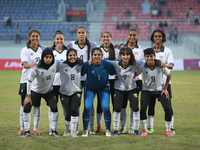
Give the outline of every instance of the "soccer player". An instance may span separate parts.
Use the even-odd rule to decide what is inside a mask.
[[[60,72],[61,81],[60,90],[59,90],[61,94],[61,101],[64,108],[66,112],[65,122],[71,126],[71,128],[70,130],[69,126],[66,127],[66,131],[63,136],[71,135],[73,137],[78,137],[76,134],[76,130],[78,122],[79,114],[79,108],[81,101],[82,90],[81,81],[81,66],[78,65],[77,52],[75,49],[71,48],[67,50],[67,60],[63,62],[59,61],[58,60],[57,71]],[[71,121],[71,125],[70,124]]]
[[[112,34],[108,31],[104,31],[101,35],[101,39],[103,43],[100,47],[103,53],[103,58],[101,59],[108,60],[119,60],[119,49],[114,48],[113,44],[111,42],[112,38]],[[96,115],[97,128],[95,132],[96,133],[100,133],[102,129],[101,124],[102,113],[101,102],[98,96],[97,99],[98,100],[97,107],[97,117]],[[114,109],[114,88],[115,76],[113,76],[109,75],[110,91],[112,104],[113,106],[113,111]],[[91,115],[90,118],[92,117]]]
[[[135,73],[137,69],[143,62],[144,61],[136,61],[132,51],[129,47],[125,46],[120,50],[120,54],[121,60],[119,61],[110,61],[111,63],[114,67],[116,71],[117,79],[115,82],[114,86],[115,90],[114,103],[113,124],[114,128],[114,132],[111,136],[117,136],[118,134],[120,115],[121,110],[123,101],[129,99],[130,103],[131,110],[133,111],[133,124],[134,132],[135,136],[140,136],[139,131],[139,117],[138,98],[138,92],[136,84],[134,80],[133,80]]]
[[[66,60],[67,47],[64,45],[65,37],[62,31],[60,30],[56,30],[55,34],[54,35],[54,40],[53,44],[52,49],[54,56],[55,60],[57,60],[62,61],[62,62]],[[60,77],[60,73],[58,73],[60,72],[56,73],[55,78],[53,84],[53,90],[56,97],[58,103],[58,98],[60,95],[59,89],[61,84]],[[50,121],[51,116],[51,112],[49,107],[49,113],[48,111],[49,116],[50,130],[49,135],[53,134],[52,133],[51,124],[51,119]],[[63,107],[63,113],[65,119],[66,114],[65,110]],[[67,123],[65,123],[67,129],[67,125],[68,126],[70,125]],[[65,134],[68,131],[65,131],[64,136]]]
[[[163,44],[166,40],[166,36],[163,30],[159,29],[155,29],[157,30],[154,30],[150,38],[151,42],[155,44],[154,51],[155,49],[156,54],[156,58],[163,61],[168,69],[173,69],[174,63],[173,55],[171,50],[163,45]],[[154,131],[153,126],[154,118],[155,110],[154,112],[156,101],[156,99],[151,99],[150,102],[148,110],[148,133],[153,133]],[[171,80],[167,88],[168,93],[169,91],[169,100],[171,104],[171,102],[172,94],[171,89]],[[175,133],[173,126],[174,122],[173,111],[172,106],[171,108],[172,117],[171,126],[171,131],[174,135]],[[167,77],[166,75],[163,75],[163,80],[165,81]]]
[[[24,100],[27,94],[27,89],[26,91],[27,83],[27,79],[30,73],[31,69],[32,68],[36,67],[39,60],[40,60],[42,52],[45,48],[44,46],[40,46],[39,43],[40,37],[40,33],[38,30],[34,29],[32,29],[29,33],[29,38],[26,44],[26,48],[25,46],[21,51],[21,63],[23,66],[22,74],[21,78],[20,83],[19,95],[21,95],[21,99],[20,118],[20,125],[21,129],[18,134],[19,135],[23,135],[24,133],[24,124],[23,117],[24,105],[23,107]],[[39,135],[38,128],[39,123],[40,119],[40,107],[36,107],[35,105],[34,110],[34,132],[32,132],[36,135]]]
[[[168,136],[174,136],[171,132],[171,120],[172,116],[171,109],[171,104],[169,99],[169,95],[167,89],[169,83],[171,78],[170,70],[165,67],[166,68],[160,68],[159,65],[159,61],[154,59],[156,58],[154,49],[152,48],[148,48],[144,50],[144,55],[146,62],[141,65],[140,66],[137,71],[139,73],[143,72],[143,78],[144,82],[143,84],[141,97],[140,106],[141,104],[140,113],[140,117],[141,123],[143,130],[141,136],[147,136],[147,117],[146,112],[151,98],[158,98],[159,102],[161,102],[163,108],[165,113],[166,134]],[[164,73],[167,77],[165,83],[164,85],[162,77]]]
[[[97,44],[95,42],[91,41],[88,40],[87,35],[87,31],[86,27],[81,25],[76,28],[76,33],[78,40],[74,41],[71,41],[67,46],[67,48],[75,48],[73,49],[77,50],[77,57],[81,59],[85,62],[89,60],[91,55],[91,50],[96,47],[97,47]],[[95,134],[94,125],[94,118],[95,117],[92,117],[93,119],[90,120],[90,134]],[[83,85],[84,87],[84,83],[86,79],[86,76],[81,76],[82,87]],[[92,107],[91,114],[93,116],[94,116],[94,107]],[[77,131],[78,133],[78,128]]]
[[[143,52],[144,48],[140,45],[138,43],[138,31],[136,27],[131,27],[128,32],[128,36],[127,37],[128,39],[126,44],[121,46],[121,49],[124,45],[125,46],[129,47],[132,51],[134,55],[136,60],[144,60],[144,54]],[[120,121],[121,119],[121,130],[120,128],[119,133],[125,133],[126,131],[126,113],[127,99],[126,97],[122,105]],[[134,133],[133,122],[133,110],[131,111],[130,109],[129,122],[129,134],[133,134]],[[141,75],[139,75],[134,78],[134,79],[136,83],[138,92],[138,95],[141,90],[142,90],[142,80]]]
[[[42,53],[41,59],[38,64],[35,68],[31,70],[29,77],[28,75],[27,90],[27,97],[24,101],[24,108],[23,117],[24,121],[25,133],[22,137],[25,138],[30,136],[30,122],[31,118],[30,113],[32,105],[35,106],[40,107],[41,102],[41,98],[44,98],[50,108],[52,112],[51,114],[52,126],[52,136],[56,137],[60,137],[56,131],[57,127],[58,119],[58,114],[57,101],[54,97],[53,87],[52,84],[55,76],[57,63],[54,60],[53,52],[50,49],[46,48]]]
[[[99,98],[100,98],[101,102],[102,109],[104,113],[104,117],[106,128],[106,136],[111,136],[110,130],[111,120],[111,115],[109,107],[110,91],[110,86],[108,80],[108,76],[110,75],[114,75],[115,71],[112,65],[108,61],[102,60],[103,56],[103,54],[101,48],[97,47],[92,49],[92,59],[93,63],[90,67],[87,62],[84,63],[82,67],[81,75],[87,75],[87,77],[86,81],[84,85],[84,103],[83,122],[84,130],[83,137],[87,137],[88,135],[88,126],[90,119],[90,111],[91,111],[95,94],[98,94]]]

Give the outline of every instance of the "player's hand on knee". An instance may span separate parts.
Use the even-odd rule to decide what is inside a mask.
[[[162,96],[163,92],[165,94],[167,99],[169,99],[169,94],[167,90],[163,90],[161,93]]]
[[[27,98],[25,99],[23,104],[24,104],[25,107],[30,101],[31,106],[32,104],[32,103],[30,95],[27,95]]]

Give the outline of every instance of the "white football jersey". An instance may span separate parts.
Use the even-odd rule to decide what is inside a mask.
[[[166,68],[160,68],[159,65],[159,61],[155,60],[156,61],[156,65],[154,69],[150,69],[147,64],[146,62],[140,65],[140,66],[137,71],[137,73],[139,73],[143,72],[143,78],[144,82],[142,87],[142,91],[162,91],[163,89],[163,84],[162,75],[165,74],[167,76],[171,75],[170,74],[170,70]]]
[[[32,64],[36,62],[39,62],[40,61],[42,52],[45,48],[46,47],[42,46],[39,45],[37,50],[36,51],[32,49],[28,44],[27,46],[22,49],[21,52],[21,64],[23,64],[25,62],[29,63],[27,64]],[[31,69],[30,68],[28,69],[23,68],[21,78],[20,83],[27,83],[27,79],[29,75]]]
[[[52,49],[55,60],[57,60],[62,61],[62,62],[66,60],[67,49],[65,49],[61,52],[59,52],[54,48]],[[60,77],[60,73],[56,73],[54,80],[53,85],[61,85]]]
[[[116,79],[114,84],[114,88],[122,91],[129,91],[136,88],[137,87],[135,82],[133,78],[135,73],[138,68],[143,62],[144,61],[136,61],[136,63],[133,67],[133,65],[129,65],[127,68],[123,68],[122,66],[122,62],[121,60],[119,61],[109,61],[113,66],[115,68],[117,79]]]
[[[144,52],[143,52],[144,50],[145,49],[141,46],[137,44],[132,50],[132,51],[134,55],[136,60],[141,60],[145,61],[144,56]],[[139,80],[143,80],[142,79],[141,75],[139,75],[134,78],[135,81]],[[123,46],[128,46],[128,43],[127,43]]]
[[[37,93],[44,94],[45,94],[51,91],[52,89],[53,91],[53,86],[52,86],[55,76],[57,64],[56,60],[55,63],[47,70],[38,66],[33,69],[32,67],[30,74],[28,78],[28,81],[32,82],[31,85],[31,90]],[[27,87],[27,94],[29,94],[30,90],[28,89],[28,85]]]
[[[76,41],[71,41],[67,46],[68,50],[70,48],[75,48],[73,49],[77,50],[77,57],[81,59],[85,62],[88,61],[88,56],[87,51],[88,47],[87,46],[87,42],[83,48],[80,48],[78,44],[78,40]],[[91,57],[91,53],[92,49],[98,46],[95,42],[90,41],[90,46],[91,44],[90,49],[90,59]],[[85,81],[86,79],[86,74],[85,76],[81,76],[81,81]]]
[[[60,93],[64,94],[65,95],[70,96],[75,93],[77,92],[81,92],[82,91],[81,80],[81,70],[82,66],[76,65],[72,68],[66,63],[65,62],[57,61],[57,71],[60,72],[61,78]]]
[[[156,59],[161,60],[166,64],[170,64],[174,66],[174,61],[172,52],[169,48],[162,46],[160,51],[158,52],[157,53],[154,46],[154,48],[156,55]],[[164,84],[167,78],[167,76],[163,74],[163,80]],[[171,84],[171,81],[170,82]]]
[[[103,48],[103,44],[99,46],[101,49],[103,54],[103,58],[101,59],[105,60],[108,60],[109,56],[109,50],[107,51]],[[115,48],[115,60],[120,60],[119,51],[120,50]],[[115,79],[115,75],[109,75],[109,79]]]

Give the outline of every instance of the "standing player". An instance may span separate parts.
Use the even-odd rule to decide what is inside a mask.
[[[155,29],[157,30],[154,30],[150,38],[151,42],[154,43],[155,43],[155,45],[154,49],[156,53],[156,58],[163,61],[168,69],[173,69],[174,63],[173,54],[172,56],[172,51],[168,48],[164,46],[163,45],[163,44],[166,40],[166,36],[163,30],[159,29]],[[156,102],[156,99],[151,99],[150,102],[148,110],[148,133],[153,133],[154,131],[153,126],[155,110],[154,110]],[[170,81],[168,86],[167,89],[169,93],[169,100],[171,104],[172,93],[171,90],[171,81]],[[171,108],[172,117],[171,126],[171,131],[174,135],[175,133],[175,132],[173,128],[174,119],[173,114],[173,109]],[[165,81],[167,77],[166,75],[163,75],[163,81]]]
[[[144,54],[143,52],[144,48],[138,44],[138,31],[136,27],[131,27],[128,32],[128,39],[126,44],[121,47],[125,46],[129,47],[132,51],[134,55],[136,60],[144,60]],[[121,128],[119,132],[120,133],[125,133],[126,131],[126,114],[127,98],[125,98],[125,100],[123,102],[121,112],[121,119],[120,117],[121,123]],[[137,86],[138,94],[142,89],[142,80],[141,75],[134,77],[134,81],[135,80]],[[134,133],[133,124],[133,111],[134,110],[130,111],[129,120],[130,125],[129,128],[129,134],[133,134]]]
[[[21,95],[21,99],[20,118],[20,125],[21,129],[18,134],[19,135],[23,135],[24,131],[24,127],[23,114],[24,108],[23,103],[25,98],[27,94],[26,88],[27,84],[27,79],[29,75],[31,68],[33,68],[37,66],[37,64],[41,57],[42,51],[43,51],[45,47],[39,45],[40,36],[40,32],[38,30],[34,29],[32,29],[29,33],[29,39],[26,44],[26,48],[25,46],[21,51],[21,63],[23,66],[22,74],[21,78],[20,83],[19,95]],[[40,108],[39,106],[35,106],[34,109],[34,132],[32,132],[36,135],[39,135],[38,128],[39,123],[40,119]]]
[[[81,59],[85,62],[89,60],[90,59],[91,51],[93,48],[97,47],[97,44],[95,42],[91,41],[88,40],[87,35],[87,30],[85,26],[78,26],[76,29],[76,34],[78,38],[79,39],[75,41],[71,41],[67,46],[67,48],[73,48],[77,50],[77,57]],[[94,127],[94,119],[92,120],[90,120],[90,134],[95,134]],[[81,76],[81,78],[82,86],[83,86],[86,79],[86,74],[85,76]],[[94,107],[92,107],[91,114],[93,116],[94,116]],[[91,117],[93,118],[95,117]]]
[[[108,60],[119,60],[119,50],[114,48],[113,44],[111,43],[112,37],[111,33],[107,31],[104,31],[101,35],[101,39],[103,43],[100,47],[101,48],[103,53],[103,58],[101,59]],[[97,122],[97,131],[96,129],[95,133],[100,133],[101,129],[102,131],[101,123],[102,113],[101,102],[99,98],[100,97],[96,97],[98,98],[97,109],[97,114],[96,118]],[[113,76],[109,75],[110,91],[111,97],[113,108],[114,111],[114,88],[115,76]],[[92,117],[91,115],[90,118]]]
[[[171,78],[170,70],[165,67],[166,68],[160,68],[159,65],[159,61],[154,59],[156,58],[155,53],[153,48],[149,48],[144,50],[144,55],[146,62],[141,65],[137,71],[139,73],[143,72],[143,80],[144,80],[141,97],[141,103],[140,116],[141,123],[143,130],[141,136],[145,136],[148,134],[147,131],[147,117],[146,112],[151,98],[158,98],[159,102],[161,102],[163,108],[165,112],[166,136],[174,136],[171,132],[171,120],[172,116],[171,111],[171,104],[169,99],[169,95],[167,89],[169,83]],[[167,78],[164,85],[162,77],[164,73],[167,77]]]
[[[113,136],[117,136],[118,134],[119,122],[120,118],[120,114],[122,106],[123,100],[128,100],[129,98],[131,110],[133,111],[133,124],[134,132],[135,136],[140,136],[139,131],[139,117],[138,98],[138,92],[136,84],[133,78],[137,69],[143,62],[144,61],[136,61],[132,51],[129,47],[125,46],[120,50],[120,54],[121,60],[119,61],[111,61],[111,62],[114,67],[116,71],[117,79],[115,82],[114,86],[115,90],[114,105],[113,122],[114,130]]]
[[[65,37],[62,31],[60,30],[56,30],[55,34],[54,35],[54,42],[52,48],[52,50],[56,61],[57,60],[62,61],[62,62],[66,60],[67,47],[64,45]],[[56,73],[55,78],[53,84],[53,90],[56,97],[58,103],[58,98],[60,94],[59,89],[61,84],[60,77],[60,73]],[[51,115],[50,108],[48,113],[49,115],[50,130],[49,134],[51,135],[52,134],[51,123],[51,119],[50,121]],[[63,109],[63,114],[65,119],[66,114],[65,116],[66,112],[65,114],[65,109]],[[68,123],[64,123],[66,124],[66,129],[68,124]],[[65,134],[68,131],[65,131],[64,136]]]
[[[87,137],[88,135],[88,126],[90,119],[90,111],[91,111],[95,94],[98,94],[99,98],[100,98],[101,102],[102,109],[104,113],[104,117],[106,128],[106,136],[111,136],[110,130],[111,120],[111,116],[109,108],[110,90],[109,86],[108,79],[109,74],[114,76],[115,72],[115,71],[112,65],[108,62],[104,60],[102,60],[103,56],[101,48],[96,47],[92,49],[92,57],[93,65],[89,67],[88,62],[84,63],[82,68],[81,75],[83,75],[87,74],[87,78],[85,83],[84,86],[84,103],[83,122],[84,130],[83,137]]]
[[[78,137],[76,134],[76,130],[78,122],[79,112],[79,108],[81,101],[82,90],[81,81],[80,76],[81,78],[81,66],[78,65],[77,54],[76,50],[71,48],[67,51],[67,60],[63,62],[59,61],[58,62],[58,66],[57,71],[59,71],[61,76],[61,83],[60,87],[61,99],[62,104],[66,112],[65,122],[66,121],[69,125],[71,121],[71,128],[70,130],[68,125],[67,127],[67,132],[63,135],[66,136],[71,134],[72,137]]]
[[[52,126],[52,136],[56,137],[60,137],[56,131],[57,127],[58,119],[58,113],[57,102],[54,96],[53,88],[52,84],[55,76],[56,68],[57,63],[54,61],[54,57],[52,51],[49,49],[45,49],[42,53],[41,60],[35,68],[31,70],[31,71],[28,77],[27,86],[27,97],[24,101],[24,111],[23,115],[25,130],[25,134],[21,137],[25,138],[29,136],[30,136],[30,122],[31,118],[30,113],[32,105],[34,106],[38,106],[40,107],[41,102],[41,98],[44,98],[50,108],[52,112],[51,114]]]

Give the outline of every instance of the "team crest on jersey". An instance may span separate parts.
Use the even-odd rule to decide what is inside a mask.
[[[161,60],[163,57],[163,56],[159,56]]]
[[[57,57],[56,53],[54,56],[55,57]]]
[[[144,72],[147,74],[148,74],[148,71]]]
[[[92,73],[94,73],[94,70],[92,70]]]
[[[160,72],[158,69],[157,71],[158,75]]]
[[[106,73],[107,71],[107,69],[105,69],[104,68],[103,73]]]
[[[120,68],[118,71],[121,72]]]
[[[68,69],[65,69],[65,72],[68,72]]]
[[[55,72],[55,69],[52,69],[52,72]]]
[[[33,53],[31,53],[31,56],[33,56]]]
[[[135,55],[138,55],[138,52],[134,52]]]

